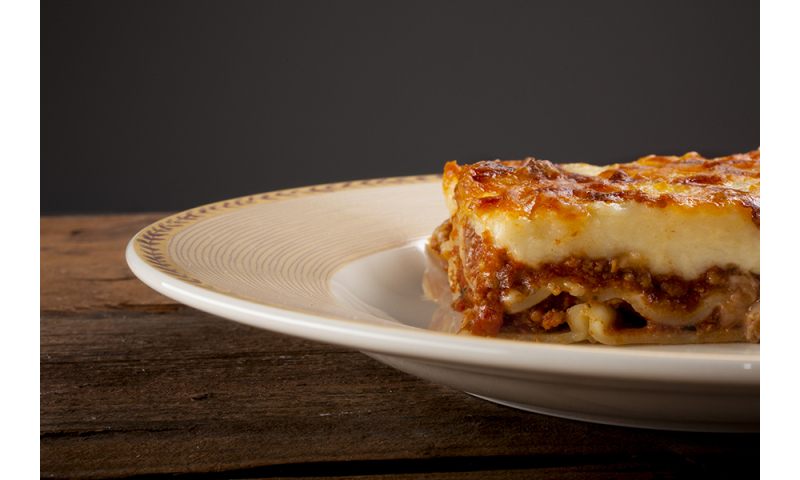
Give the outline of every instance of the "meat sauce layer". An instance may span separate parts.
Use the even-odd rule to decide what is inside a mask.
[[[475,335],[496,336],[501,330],[519,333],[552,331],[564,327],[566,309],[583,301],[591,301],[594,295],[609,289],[635,293],[641,296],[649,306],[681,316],[693,313],[710,294],[731,292],[730,279],[748,275],[735,268],[713,267],[697,278],[689,281],[674,275],[654,275],[640,265],[629,265],[617,259],[595,259],[572,257],[558,263],[542,265],[532,268],[512,259],[505,250],[494,247],[490,238],[483,238],[468,226],[463,228],[461,246],[449,251],[443,245],[452,235],[452,224],[447,220],[431,237],[431,247],[445,257],[450,265],[449,277],[451,288],[456,294],[452,307],[464,315],[464,328]],[[574,283],[586,289],[582,300],[565,292],[556,294],[522,312],[508,313],[503,303],[503,293],[511,289],[523,292],[533,292],[556,280]],[[620,328],[672,328],[665,325],[655,325],[641,317],[629,304],[619,299],[605,302],[619,312]],[[719,310],[715,309],[711,315],[693,327],[709,329],[719,324]],[[757,290],[743,300],[749,305],[758,299]],[[759,276],[749,275],[758,287]]]

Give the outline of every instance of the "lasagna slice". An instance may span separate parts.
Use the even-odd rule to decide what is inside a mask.
[[[708,160],[693,152],[680,157],[647,156],[631,163],[601,167],[584,164],[557,164],[531,158],[521,161],[487,161],[461,167],[452,161],[445,166],[443,185],[450,216],[433,234],[428,245],[446,265],[452,309],[461,313],[459,332],[482,336],[565,343],[587,341],[608,344],[677,344],[739,342],[759,343],[760,253],[760,150]]]

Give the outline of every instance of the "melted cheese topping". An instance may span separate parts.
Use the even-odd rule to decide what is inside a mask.
[[[711,267],[738,266],[742,271],[760,274],[760,152],[707,160],[692,152],[681,157],[646,157],[633,163],[599,167],[583,164],[554,165],[546,161],[483,162],[461,168],[452,161],[445,169],[444,188],[448,206],[457,223],[470,223],[478,234],[489,233],[497,247],[507,250],[511,258],[530,266],[560,262],[572,256],[611,259],[622,257],[635,259],[655,274],[677,274],[687,280],[696,278]]]
[[[529,266],[559,262],[572,256],[613,259],[623,256],[638,256],[646,267],[654,274],[677,274],[688,280],[696,278],[711,267],[735,265],[744,271],[760,274],[760,231],[751,221],[749,212],[736,209],[721,209],[709,206],[689,210],[673,206],[662,208],[630,202],[608,204],[598,203],[587,206],[585,216],[565,218],[552,211],[539,212],[535,217],[511,216],[500,210],[494,210],[481,215],[470,215],[470,221],[476,232],[482,234],[488,230],[496,246],[507,250],[511,257]]]

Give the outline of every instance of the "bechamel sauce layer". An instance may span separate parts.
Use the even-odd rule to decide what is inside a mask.
[[[546,263],[557,263],[574,256],[609,259],[632,252],[643,256],[652,274],[677,274],[688,280],[695,279],[711,267],[735,265],[745,272],[760,274],[760,233],[746,209],[724,209],[712,207],[690,210],[676,206],[658,207],[631,202],[611,203],[596,202],[586,206],[586,215],[566,219],[552,212],[541,211],[533,218],[509,215],[498,209],[478,215],[472,212],[468,215],[477,234],[481,234],[488,229],[497,247],[506,249],[513,259],[534,267]]]

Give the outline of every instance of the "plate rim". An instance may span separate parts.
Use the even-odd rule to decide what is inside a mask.
[[[169,215],[141,229],[131,240],[130,245],[138,258],[149,266],[174,278],[203,288],[213,292],[225,291],[190,275],[175,262],[171,261],[167,250],[170,240],[180,232],[204,220],[247,208],[301,198],[351,190],[374,188],[392,185],[414,185],[438,182],[442,182],[442,174],[390,177],[331,183],[286,189],[242,196],[210,203]]]

